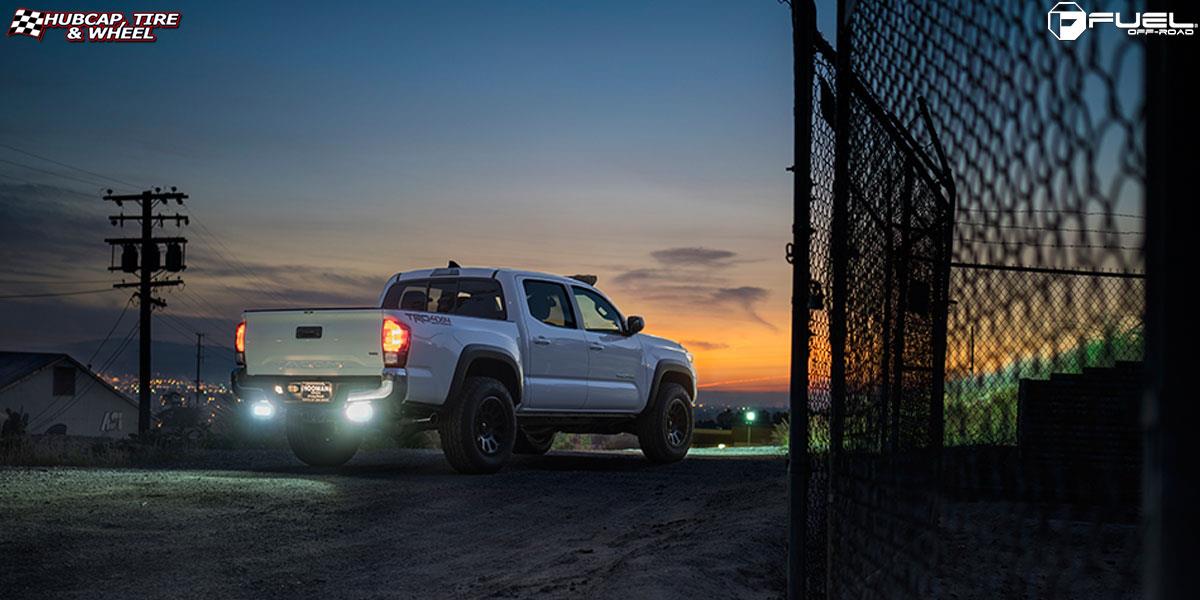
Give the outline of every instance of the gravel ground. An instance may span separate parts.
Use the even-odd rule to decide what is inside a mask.
[[[438,451],[385,450],[362,453],[343,469],[315,470],[302,466],[285,451],[208,452],[187,458],[173,469],[4,468],[0,470],[0,593],[5,598],[293,598],[326,597],[351,598],[770,598],[783,596],[785,551],[785,462],[778,458],[690,458],[676,465],[652,466],[635,453],[555,453],[541,458],[517,458],[509,468],[493,476],[461,476],[452,472]]]

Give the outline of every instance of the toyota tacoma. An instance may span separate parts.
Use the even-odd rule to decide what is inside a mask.
[[[639,316],[623,316],[609,299],[594,286],[595,276],[567,277],[519,270],[460,267],[452,261],[449,267],[399,273],[388,280],[377,307],[246,310],[234,336],[238,367],[232,374],[233,391],[258,419],[283,419],[290,447],[301,461],[314,466],[338,466],[351,459],[369,426],[402,438],[422,430],[437,430],[447,461],[460,472],[485,473],[498,471],[512,454],[545,454],[558,433],[635,434],[647,459],[664,464],[684,458],[692,440],[696,378],[690,354],[677,342],[641,333],[645,321]]]

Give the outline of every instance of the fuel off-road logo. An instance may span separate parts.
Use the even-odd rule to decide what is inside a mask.
[[[27,36],[41,40],[48,29],[65,29],[65,40],[71,42],[156,42],[156,29],[174,29],[179,27],[181,16],[180,12],[73,12],[41,11],[18,7],[15,12],[7,36]]]
[[[1130,15],[1117,12],[1087,12],[1076,2],[1059,2],[1053,6],[1047,15],[1047,28],[1059,41],[1072,41],[1077,39],[1087,31],[1099,25],[1108,24],[1123,30],[1129,35],[1154,35],[1189,36],[1194,35],[1197,27],[1195,23],[1178,21],[1174,13],[1160,12],[1134,12]]]

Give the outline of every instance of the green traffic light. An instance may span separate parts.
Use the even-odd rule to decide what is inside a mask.
[[[755,411],[748,411],[745,415],[746,420],[751,423],[756,420],[757,415]]]

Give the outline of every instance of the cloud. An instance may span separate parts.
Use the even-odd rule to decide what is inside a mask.
[[[694,348],[711,351],[716,350],[726,349],[730,347],[728,344],[698,340],[682,340],[680,343],[687,348]]]
[[[729,264],[738,255],[733,251],[700,247],[678,247],[654,251],[650,255],[663,264],[672,265],[725,266]]]
[[[778,330],[775,326],[760,316],[757,309],[759,304],[768,297],[769,291],[760,287],[746,286],[731,288],[721,288],[712,292],[710,298],[713,303],[741,310],[753,320],[774,331]]]
[[[737,253],[729,250],[699,247],[676,247],[654,251],[649,254],[659,265],[627,269],[613,278],[613,282],[643,300],[694,308],[710,311],[715,307],[740,312],[753,321],[773,331],[777,331],[776,327],[761,316],[758,306],[770,296],[767,289],[755,286],[737,286],[723,269],[739,261]]]

